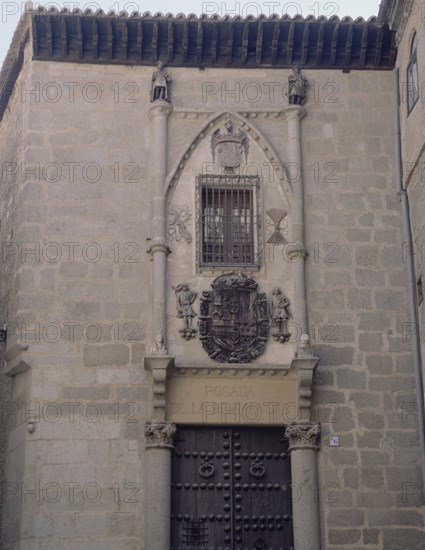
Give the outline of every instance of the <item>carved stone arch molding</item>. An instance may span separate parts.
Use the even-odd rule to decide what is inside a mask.
[[[242,128],[253,141],[257,143],[267,160],[271,162],[284,194],[289,208],[291,207],[293,196],[293,190],[287,170],[279,155],[273,146],[260,130],[245,116],[239,113],[230,111],[221,111],[223,112],[214,113],[200,129],[196,133],[191,140],[189,147],[185,150],[169,174],[166,179],[164,193],[165,196],[173,193],[183,172],[193,153],[201,142],[205,139],[210,139],[210,132],[214,127],[228,119],[236,121],[240,124]]]

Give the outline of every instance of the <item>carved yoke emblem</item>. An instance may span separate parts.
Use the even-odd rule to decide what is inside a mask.
[[[229,273],[215,279],[212,284],[213,291],[204,291],[201,298],[201,311],[199,323],[200,338],[204,348],[213,359],[223,363],[248,363],[264,351],[268,337],[269,328],[267,298],[265,294],[257,293],[257,283],[251,278],[243,274],[235,273]]]

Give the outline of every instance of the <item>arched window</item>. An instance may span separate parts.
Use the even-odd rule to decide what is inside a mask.
[[[415,105],[419,98],[419,80],[418,73],[417,52],[417,48],[418,40],[416,32],[413,37],[412,41],[409,64],[407,70],[407,101],[408,113],[410,113]]]

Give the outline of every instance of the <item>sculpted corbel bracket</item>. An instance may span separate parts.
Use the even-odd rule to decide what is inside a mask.
[[[29,344],[24,342],[16,342],[9,347],[4,355],[4,362],[2,372],[4,374],[11,377],[24,372],[30,369],[32,364],[32,359],[28,355],[27,351],[29,347]]]
[[[294,369],[297,374],[297,391],[299,416],[302,421],[310,421],[311,411],[311,406],[312,384],[314,372],[320,360],[318,357],[314,357],[310,342],[308,335],[301,335],[299,350],[296,357],[293,358],[291,364],[291,370]]]
[[[161,421],[165,419],[166,411],[166,382],[168,370],[174,365],[174,357],[163,355],[155,355],[151,356],[146,356],[144,360],[144,366],[146,370],[152,373],[153,381],[153,403],[152,418],[155,420]]]
[[[148,421],[145,425],[145,430],[146,448],[167,448],[171,449],[174,447],[173,443],[173,439],[176,432],[176,426],[174,423],[165,421]]]

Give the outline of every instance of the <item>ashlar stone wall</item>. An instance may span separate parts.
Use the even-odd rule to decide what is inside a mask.
[[[143,477],[144,457],[143,424],[150,416],[151,382],[142,362],[152,343],[151,323],[152,267],[147,251],[152,238],[152,155],[148,97],[153,69],[145,67],[104,66],[32,61],[25,83],[34,93],[20,103],[25,123],[21,161],[34,170],[24,174],[17,201],[20,223],[18,245],[30,244],[35,252],[20,259],[22,277],[10,323],[24,323],[15,340],[28,344],[21,357],[31,368],[13,378],[14,400],[18,408],[9,442],[8,479],[21,510],[8,508],[5,518],[9,526],[8,549],[83,550],[97,544],[104,549],[136,550],[143,547],[144,509]],[[403,325],[408,321],[405,265],[401,258],[402,234],[400,206],[394,184],[394,129],[391,72],[304,71],[312,85],[302,126],[302,135],[307,261],[307,284],[311,341],[320,360],[314,383],[313,420],[322,422],[322,447],[319,453],[319,503],[322,519],[322,548],[332,549],[422,548],[424,518],[419,498],[418,433],[410,343],[403,340]],[[261,133],[284,164],[288,157],[287,126],[279,112],[288,104],[283,94],[289,71],[188,69],[169,69],[173,79],[173,110],[169,122],[168,173],[172,174],[203,125],[215,114],[236,112]],[[196,264],[196,211],[194,181],[205,156],[211,162],[209,141],[203,141],[195,151],[169,200],[192,210],[192,243],[171,242],[168,323],[170,346],[177,360],[209,361],[198,339],[187,344],[179,337],[172,286],[187,278],[195,290],[207,289],[215,273],[201,273]],[[252,144],[251,153],[257,164],[265,163],[261,175],[264,188],[263,219],[268,205],[291,209],[284,186],[261,146]],[[293,284],[293,262],[280,250],[254,275],[265,289]],[[299,186],[299,167],[293,167],[285,181]],[[297,342],[281,345],[284,359]],[[330,436],[339,436],[339,447],[330,447]],[[13,135],[3,121],[1,130]]]

